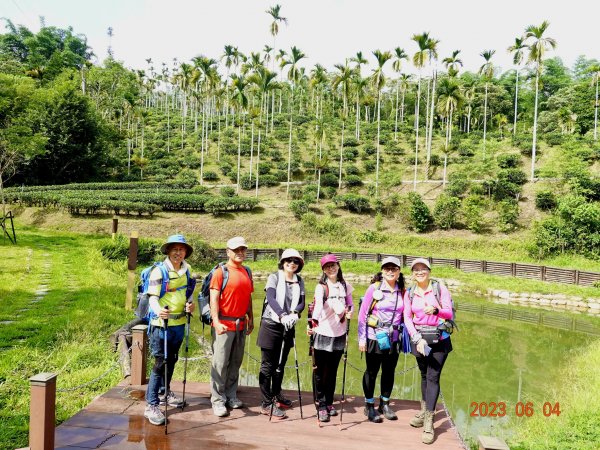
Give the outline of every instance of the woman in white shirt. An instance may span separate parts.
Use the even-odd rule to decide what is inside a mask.
[[[328,422],[331,416],[337,415],[333,403],[338,367],[346,345],[347,333],[347,323],[351,319],[353,308],[352,293],[353,289],[351,285],[345,282],[339,262],[334,254],[326,254],[320,261],[323,274],[315,290],[314,303],[314,309],[312,314],[314,343],[313,348],[316,367],[314,374],[315,392],[318,411],[318,418],[320,422]]]

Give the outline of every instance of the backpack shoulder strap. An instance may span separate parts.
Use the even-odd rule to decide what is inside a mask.
[[[153,268],[158,267],[161,272],[161,287],[160,294],[159,298],[162,298],[166,293],[168,289],[169,277],[168,271],[164,263],[162,262],[156,262],[153,264]],[[152,272],[151,270],[150,273]]]
[[[221,292],[224,290],[228,281],[229,275],[229,271],[226,265],[226,263],[220,263],[213,269],[216,270],[217,268],[221,268],[223,276],[223,279],[221,288]]]
[[[372,297],[367,314],[370,314],[373,310],[378,301]],[[379,290],[381,287],[381,281],[379,281],[375,283],[375,287],[376,286],[374,290]]]

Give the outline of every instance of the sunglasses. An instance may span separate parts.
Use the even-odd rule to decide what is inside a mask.
[[[300,265],[300,260],[295,258],[284,259],[284,263],[294,264],[296,265]]]
[[[398,267],[394,266],[386,266],[382,268],[382,271],[391,272],[396,272],[400,270]]]

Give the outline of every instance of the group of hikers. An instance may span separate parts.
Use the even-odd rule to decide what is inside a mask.
[[[401,272],[401,261],[392,255],[381,260],[380,270],[373,278],[362,299],[358,313],[358,348],[365,356],[366,366],[362,381],[365,400],[364,414],[370,422],[381,423],[383,419],[398,420],[390,404],[396,366],[401,352],[414,354],[421,376],[421,409],[410,421],[411,427],[423,427],[422,442],[430,445],[435,439],[433,420],[440,389],[440,375],[448,355],[452,350],[453,305],[449,291],[443,284],[430,278],[431,267],[428,259],[416,258],[410,265],[413,280],[408,287]],[[322,273],[314,293],[314,302],[307,307],[304,281],[299,274],[304,267],[304,260],[298,251],[290,248],[282,252],[277,271],[268,277],[257,340],[261,353],[259,384],[262,397],[261,412],[271,419],[283,420],[294,403],[281,392],[284,370],[290,350],[295,348],[296,330],[303,312],[307,309],[306,333],[310,338],[313,361],[313,392],[319,422],[327,422],[337,414],[334,403],[338,366],[348,347],[350,322],[355,312],[354,289],[344,278],[340,262],[334,254],[328,253],[320,259]],[[194,251],[182,235],[172,235],[160,249],[166,257],[162,265],[155,265],[150,273],[147,291],[150,311],[149,329],[150,349],[155,361],[147,388],[145,416],[153,425],[164,425],[166,420],[160,405],[183,407],[184,401],[170,389],[172,375],[185,334],[186,321],[195,310],[190,283],[190,268],[186,260]],[[227,262],[219,265],[210,273],[210,306],[212,345],[212,359],[210,375],[211,402],[214,415],[224,418],[231,410],[245,407],[237,395],[239,373],[243,358],[246,337],[252,333],[255,323],[252,307],[253,282],[251,271],[244,264],[248,247],[244,237],[233,237],[227,241]],[[375,405],[376,380],[380,371],[379,402]]]

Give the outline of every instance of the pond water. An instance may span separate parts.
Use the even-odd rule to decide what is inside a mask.
[[[442,393],[449,411],[463,438],[474,439],[480,434],[491,435],[507,438],[518,425],[527,418],[518,402],[531,402],[533,415],[543,414],[544,403],[549,402],[553,407],[562,400],[554,392],[565,380],[559,379],[559,374],[570,359],[570,353],[576,349],[585,335],[577,333],[459,311],[456,316],[460,330],[452,334],[453,350],[446,363],[441,380]],[[410,355],[400,355],[392,398],[420,400],[420,377],[414,357]],[[350,395],[362,396],[362,375],[366,364],[358,349],[355,315],[351,323],[345,391]],[[306,317],[305,313],[297,329],[296,339],[298,363],[300,367],[301,390],[311,392],[311,366],[308,354],[308,338],[304,332]],[[245,356],[241,384],[258,386],[260,350],[256,345],[257,329],[247,343],[247,350],[252,356]],[[297,389],[293,350],[287,360],[284,381],[284,389]],[[262,308],[264,282],[256,282],[255,289],[254,314],[258,319]],[[492,410],[491,402],[507,404],[504,417],[490,417]],[[343,367],[341,363],[336,391],[336,400],[341,395]],[[357,285],[355,289],[355,305],[368,286]],[[311,298],[316,283],[306,282],[307,297]],[[483,404],[478,416],[470,415],[475,409],[474,403]],[[455,302],[478,299],[461,296],[454,296]],[[311,405],[311,398],[303,399],[303,404]],[[481,417],[487,408],[487,417]]]

